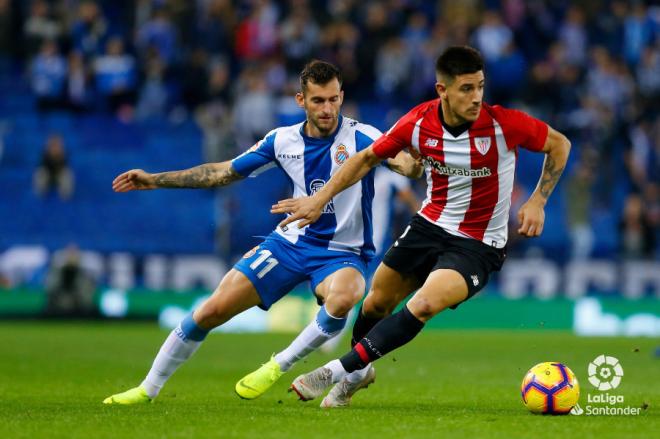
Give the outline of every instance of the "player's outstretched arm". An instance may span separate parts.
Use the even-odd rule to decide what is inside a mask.
[[[308,197],[292,198],[280,201],[271,207],[271,213],[291,213],[286,219],[280,223],[280,227],[284,227],[293,221],[300,220],[297,227],[302,228],[318,220],[322,212],[323,207],[337,194],[359,181],[368,173],[370,169],[378,165],[383,160],[375,154],[370,146],[347,160],[331,178],[324,187],[313,195]]]
[[[400,151],[394,158],[387,159],[387,166],[393,171],[406,177],[416,179],[422,176],[424,172],[424,167],[420,155],[416,159],[410,154],[404,151]]]
[[[548,135],[546,141],[542,150],[546,155],[541,176],[535,190],[528,200],[520,209],[518,213],[518,218],[520,225],[518,233],[527,237],[531,237],[540,236],[543,230],[545,216],[544,208],[550,195],[553,191],[566,165],[571,147],[570,141],[564,135],[548,126]]]
[[[147,190],[159,188],[209,188],[227,185],[244,177],[236,172],[232,167],[231,160],[226,162],[205,164],[181,171],[175,171],[151,174],[139,169],[134,169],[123,173],[114,179],[112,186],[115,192],[126,192],[134,190]]]

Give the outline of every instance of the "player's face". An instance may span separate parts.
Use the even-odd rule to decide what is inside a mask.
[[[316,84],[312,82],[308,82],[304,93],[297,93],[296,98],[298,105],[305,109],[307,121],[307,134],[313,137],[324,137],[329,135],[334,132],[337,127],[339,114],[343,98],[343,92],[338,80],[336,78],[323,85]]]
[[[459,75],[454,78],[453,81],[441,81],[436,84],[436,88],[445,105],[443,111],[450,114],[443,114],[445,121],[451,124],[459,124],[467,122],[473,122],[477,120],[479,116],[483,97],[485,80],[483,71],[479,71],[474,73]]]

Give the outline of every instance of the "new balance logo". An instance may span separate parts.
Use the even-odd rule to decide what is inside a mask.
[[[424,146],[429,147],[437,147],[438,143],[439,143],[438,139],[431,138],[427,138],[429,139],[426,139]]]

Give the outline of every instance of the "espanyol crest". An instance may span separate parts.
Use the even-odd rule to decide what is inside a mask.
[[[343,145],[339,145],[335,154],[334,157],[335,162],[339,165],[341,165],[349,158],[349,154],[347,150],[347,147]]]
[[[474,142],[477,150],[483,155],[487,153],[490,148],[491,144],[491,138],[489,137],[475,137]]]

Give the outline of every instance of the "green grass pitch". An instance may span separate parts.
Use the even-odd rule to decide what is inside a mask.
[[[122,407],[101,405],[102,398],[140,383],[167,332],[147,323],[72,323],[0,322],[0,438],[260,438],[468,438],[609,438],[656,437],[660,428],[658,404],[660,400],[660,360],[653,356],[658,339],[578,338],[564,331],[460,331],[428,330],[407,346],[376,362],[377,378],[375,385],[357,394],[350,409],[322,410],[317,401],[301,403],[285,390],[296,375],[326,362],[332,356],[315,353],[292,370],[264,396],[254,401],[242,401],[233,392],[234,383],[291,340],[292,334],[211,334],[199,352],[174,375],[155,403],[143,406]],[[586,404],[586,392],[595,392],[587,381],[586,364],[601,353],[618,357],[626,372],[621,385],[614,393],[625,395],[625,406],[649,405],[639,416],[541,416],[529,414],[520,401],[519,385],[526,370],[540,361],[562,361],[574,370],[582,386],[581,405]]]

